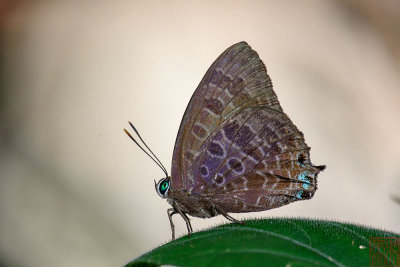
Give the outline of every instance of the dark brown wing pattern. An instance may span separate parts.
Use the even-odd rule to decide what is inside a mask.
[[[272,88],[272,84],[265,67],[258,55],[247,43],[241,42],[232,46],[222,53],[209,69],[193,95],[183,117],[174,149],[171,180],[171,191],[184,192],[209,199],[219,209],[225,212],[246,212],[270,209],[284,205],[297,200],[311,198],[316,190],[316,179],[321,167],[312,166],[309,156],[310,148],[306,145],[302,134],[283,111]]]

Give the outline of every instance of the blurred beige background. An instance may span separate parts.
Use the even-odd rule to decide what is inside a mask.
[[[0,1],[0,219],[0,266],[119,266],[170,239],[171,233],[166,211],[169,205],[156,194],[153,183],[164,175],[160,170],[123,132],[129,119],[136,125],[144,138],[169,170],[173,146],[183,112],[192,94],[209,66],[224,49],[239,41],[247,41],[259,54],[266,65],[283,108],[305,135],[314,164],[327,164],[327,170],[319,176],[319,189],[312,200],[299,202],[274,210],[250,214],[235,214],[236,218],[288,216],[333,219],[400,232],[400,205],[390,197],[400,195],[400,22],[398,1],[312,1],[229,1]],[[192,223],[195,232],[227,220],[218,217],[211,219],[193,218]],[[174,219],[178,235],[186,234],[186,226],[177,215]]]

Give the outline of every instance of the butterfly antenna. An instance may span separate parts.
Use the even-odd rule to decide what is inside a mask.
[[[130,121],[129,123],[131,127],[132,127],[136,134],[147,149],[150,151],[151,155],[147,152],[129,132],[125,129],[124,130],[127,135],[131,138],[140,149],[156,163],[166,175],[166,177],[168,177],[168,173],[166,169],[159,159],[157,157],[147,145],[141,137],[137,130],[136,129]],[[151,156],[152,154],[154,157],[154,158]]]
[[[130,121],[129,123],[130,125],[133,129],[139,138],[145,146],[150,152],[162,167],[164,171],[167,175],[168,176],[167,170],[166,169],[162,163],[158,158],[147,145],[143,139],[141,137],[139,133],[132,123]]]

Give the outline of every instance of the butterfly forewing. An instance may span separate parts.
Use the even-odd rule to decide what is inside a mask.
[[[255,107],[264,105],[276,110],[282,110],[275,94],[272,89],[272,85],[267,73],[264,65],[255,51],[250,48],[245,41],[232,46],[222,53],[209,69],[197,88],[190,101],[183,117],[175,145],[172,164],[171,187],[176,190],[191,190],[196,186],[200,186],[203,181],[197,177],[199,171],[192,168],[193,164],[205,148],[205,144],[207,140],[214,136],[223,123],[247,107]]]

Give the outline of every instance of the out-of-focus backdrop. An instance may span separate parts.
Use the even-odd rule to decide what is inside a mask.
[[[0,266],[120,266],[135,257],[169,240],[171,233],[166,211],[169,205],[156,194],[153,183],[164,175],[160,170],[123,132],[131,120],[169,170],[177,131],[187,103],[206,70],[221,52],[238,41],[247,41],[259,54],[266,65],[283,108],[305,135],[307,143],[312,147],[311,156],[314,164],[327,164],[327,170],[319,175],[319,188],[313,200],[298,202],[275,210],[250,214],[236,214],[235,218],[289,216],[334,219],[400,232],[400,204],[393,200],[400,195],[400,1],[353,0],[331,1],[120,1],[0,1]],[[211,219],[193,218],[192,223],[195,231],[227,221],[218,217]],[[177,235],[186,234],[186,228],[181,218],[175,216]]]

